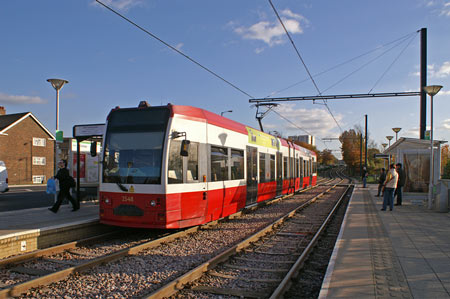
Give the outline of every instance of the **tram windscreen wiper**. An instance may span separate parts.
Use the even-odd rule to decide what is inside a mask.
[[[122,183],[118,182],[116,182],[116,185],[123,191],[128,192],[128,190]]]

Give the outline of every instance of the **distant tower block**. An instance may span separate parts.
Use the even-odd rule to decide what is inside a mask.
[[[295,141],[299,141],[302,142],[315,146],[315,137],[311,135],[299,135],[295,136],[289,136],[289,139],[291,139]]]

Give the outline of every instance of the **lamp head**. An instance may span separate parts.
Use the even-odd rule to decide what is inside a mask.
[[[385,148],[389,145],[387,143],[382,143],[383,148]]]
[[[439,85],[431,85],[429,86],[425,86],[424,89],[427,93],[428,95],[433,96],[437,94],[443,86]]]
[[[386,136],[386,137],[389,141],[393,139],[393,136]]]
[[[47,79],[47,82],[50,82],[55,90],[60,90],[63,86],[64,84],[69,83],[69,81],[62,79]]]
[[[393,128],[391,129],[396,133],[397,133],[402,129],[398,127]]]

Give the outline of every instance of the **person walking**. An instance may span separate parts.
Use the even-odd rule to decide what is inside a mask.
[[[363,188],[366,188],[368,173],[366,167],[363,167],[363,170],[361,175],[362,177],[363,184]]]
[[[402,165],[401,163],[397,163],[396,166],[396,170],[399,176],[397,187],[395,191],[395,195],[393,196],[397,196],[396,204],[394,205],[398,206],[402,205],[402,204],[403,186],[404,188],[406,178],[404,168],[403,170]]]
[[[383,197],[384,192],[381,192],[385,181],[386,179],[386,173],[385,168],[381,168],[381,172],[379,178],[378,192],[376,196],[376,197],[380,197],[380,193],[382,193],[381,197],[382,195]]]
[[[395,169],[395,165],[391,164],[389,168],[390,168],[385,182],[384,183],[384,195],[383,200],[382,211],[386,211],[386,208],[388,204],[391,212],[393,210],[394,192],[396,188],[398,181],[398,174],[396,170]]]
[[[67,168],[67,163],[64,159],[58,162],[58,167],[59,169],[57,173],[54,177],[59,180],[59,186],[60,190],[57,197],[57,200],[52,207],[48,209],[54,213],[58,211],[63,199],[67,197],[71,203],[73,208],[72,211],[77,211],[80,207],[78,202],[71,196],[70,191],[71,186],[73,178],[70,177],[69,172]]]

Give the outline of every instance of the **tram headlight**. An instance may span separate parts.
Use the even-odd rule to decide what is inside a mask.
[[[103,203],[107,205],[112,205],[112,200],[106,197],[103,197]]]
[[[156,202],[155,200],[151,200],[150,203],[150,205],[151,207],[155,207],[157,203]]]

